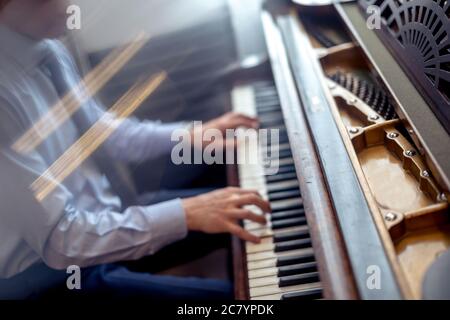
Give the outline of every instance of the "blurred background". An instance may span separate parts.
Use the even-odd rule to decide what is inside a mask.
[[[69,31],[69,42],[80,67],[85,74],[103,60],[114,49],[124,45],[133,40],[138,33],[143,31],[148,39],[145,45],[99,92],[98,97],[108,109],[142,76],[146,76],[163,70],[169,73],[168,78],[155,94],[142,105],[134,115],[142,119],[160,120],[165,122],[199,120],[206,121],[219,115],[229,108],[229,88],[223,78],[223,71],[250,55],[266,53],[261,23],[257,14],[262,4],[263,0],[126,0],[73,0],[81,9],[81,30]],[[143,184],[148,189],[148,181],[155,181],[154,189],[160,188],[161,177],[155,176],[164,171],[148,170],[148,165],[163,167],[165,159],[161,159],[160,163],[140,164],[131,169],[138,187]]]

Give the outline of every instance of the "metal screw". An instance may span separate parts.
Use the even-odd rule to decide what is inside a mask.
[[[448,200],[447,195],[445,193],[441,193],[438,197],[438,201],[445,202],[449,201]]]
[[[352,127],[354,128],[350,128],[349,132],[352,134],[357,134],[359,131],[359,129],[357,128]]]
[[[369,119],[374,121],[379,120],[380,117],[377,115],[372,115],[372,117],[371,115]]]
[[[333,90],[334,89],[337,87],[336,83],[332,82],[329,83],[329,88]]]
[[[407,150],[405,154],[409,157],[413,157],[417,155],[417,152],[414,150]]]
[[[392,222],[396,220],[397,218],[397,214],[393,213],[394,212],[390,212],[385,215],[385,220],[389,222]]]
[[[425,169],[422,173],[422,176],[426,178],[429,178],[430,177],[430,173],[426,170]]]
[[[353,98],[349,100],[349,104],[354,105],[359,101],[355,98]]]
[[[399,134],[395,132],[392,132],[388,134],[388,137],[392,139],[394,139],[398,137],[399,135]]]

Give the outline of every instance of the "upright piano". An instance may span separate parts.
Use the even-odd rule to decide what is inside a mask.
[[[245,228],[263,237],[260,244],[245,243],[237,239],[233,240],[233,258],[236,294],[237,299],[423,299],[448,297],[449,280],[444,269],[449,266],[450,228],[449,214],[450,160],[450,2],[443,0],[363,0],[357,1],[267,0],[258,15],[264,34],[267,58],[253,57],[253,62],[264,70],[246,77],[235,77],[231,94],[232,107],[236,111],[259,117],[262,129],[278,129],[279,139],[267,143],[279,155],[279,170],[275,175],[269,174],[264,164],[270,163],[270,156],[255,149],[263,158],[259,165],[242,163],[229,169],[230,184],[258,190],[271,203],[273,212],[267,215],[268,223],[265,227],[244,220]],[[238,157],[246,151],[238,149]],[[252,56],[245,63],[252,65]]]

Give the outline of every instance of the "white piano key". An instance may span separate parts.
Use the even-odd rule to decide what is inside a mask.
[[[316,287],[315,285],[311,288],[303,288],[300,290],[295,290],[287,292],[280,293],[267,295],[259,296],[250,299],[253,300],[281,300],[283,295],[286,293],[295,292],[303,292],[308,291],[312,289],[315,289],[322,288],[321,284],[319,283],[318,282]],[[317,300],[321,300],[323,299],[319,299]]]
[[[277,262],[277,258],[270,258],[270,259],[255,261],[251,261],[247,262],[247,269],[248,271],[261,269],[270,268],[276,267]]]
[[[260,278],[254,278],[256,279],[249,278],[249,286],[250,290],[253,288],[261,287],[265,287],[274,285],[278,286],[279,282],[279,278],[275,275],[268,275],[268,276]]]
[[[313,252],[312,248],[304,248],[306,249],[301,249],[295,250],[276,253],[272,251],[268,251],[255,253],[247,255],[247,261],[251,262],[264,260],[268,260],[274,258],[282,257],[286,256],[301,255],[312,254]]]
[[[249,281],[253,279],[260,278],[265,278],[267,277],[276,275],[278,272],[278,267],[267,267],[269,268],[264,268],[253,270],[249,270],[248,273],[248,277]]]
[[[246,245],[246,250],[247,254],[249,254],[267,251],[274,251],[275,247],[275,246],[272,241],[272,243],[267,243],[254,244],[247,242]]]
[[[246,230],[252,233],[255,232],[255,233],[260,232],[265,232],[266,229],[271,229],[271,226],[272,224],[270,220],[270,214],[266,214],[266,218],[267,222],[266,225],[262,225],[255,222],[249,221],[248,220],[244,221],[244,226]]]
[[[255,94],[253,86],[238,86],[233,89],[232,94],[232,103],[234,111],[240,113],[253,117],[257,115],[255,100]]]
[[[279,287],[277,284],[260,287],[250,288],[250,294],[251,298],[255,298],[259,296],[263,296],[275,294],[282,294],[291,292],[311,289],[316,288],[320,288],[322,283],[318,282],[314,282],[316,283],[298,285],[285,287]]]
[[[262,260],[251,261],[247,261],[247,268],[248,272],[256,270],[272,268],[278,267],[277,266],[278,257],[293,257],[297,255],[300,250],[294,250],[292,251],[280,253],[275,257],[268,257],[267,259],[267,253],[265,256],[266,258]],[[312,253],[312,248],[308,248],[309,253],[308,254]],[[300,249],[305,251],[302,252],[308,252],[304,249]]]

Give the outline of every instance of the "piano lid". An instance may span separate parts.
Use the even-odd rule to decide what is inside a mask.
[[[359,0],[360,4],[369,16],[372,11],[366,10],[371,6],[377,6],[381,15],[381,29],[377,31],[381,39],[391,50],[394,56],[413,82],[445,129],[450,134],[450,1],[412,0],[407,1],[387,0]]]

